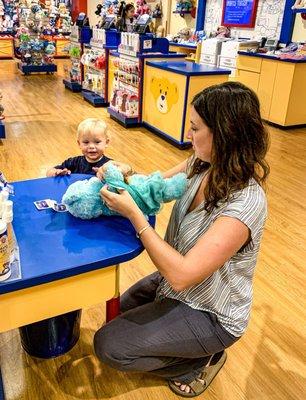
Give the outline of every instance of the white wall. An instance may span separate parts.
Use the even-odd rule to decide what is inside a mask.
[[[297,14],[296,16],[294,28],[292,37],[292,41],[295,42],[306,42],[306,20],[303,20],[301,16],[301,14]]]
[[[103,0],[87,0],[87,11],[91,27],[96,25],[98,21],[98,17],[95,13],[96,8],[97,4],[102,4],[103,2]]]
[[[237,31],[239,37],[247,38],[256,37],[264,37],[279,38],[280,34],[284,10],[285,0],[259,0],[258,5],[255,27],[251,29],[249,28],[231,28],[233,37]],[[220,24],[221,26],[223,4],[223,0],[207,0],[206,11],[204,30],[208,33],[215,31]]]

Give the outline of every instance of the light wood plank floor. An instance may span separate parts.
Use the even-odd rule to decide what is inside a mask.
[[[306,398],[305,343],[305,285],[304,272],[305,268],[306,220],[305,204],[306,194],[306,128],[284,131],[270,127],[271,145],[269,156],[271,171],[268,188],[269,214],[255,277],[254,302],[251,322],[245,336],[228,351],[228,361],[207,392],[199,397],[208,400],[301,400]],[[0,168],[10,181],[44,176],[46,169],[73,155],[79,154],[75,138],[77,124],[86,117],[101,117],[108,122],[113,136],[108,155],[112,158],[132,163],[136,170],[147,172],[159,169],[163,170],[186,158],[190,154],[190,150],[181,151],[143,129],[125,130],[110,119],[105,109],[95,109],[78,95],[64,89],[62,82],[62,68],[64,61],[59,61],[59,73],[55,75],[35,75],[24,77],[18,72],[13,61],[0,61],[0,87],[3,91],[6,120],[7,139],[0,141]],[[32,359],[21,350],[18,329],[0,335],[0,360],[6,392],[7,400],[61,400],[65,399],[164,400],[176,399],[163,380],[146,374],[127,374],[115,371],[99,363],[93,354],[92,341],[94,333],[105,319],[104,303],[83,312],[81,338],[73,350],[68,354],[53,360]],[[123,266],[121,277],[121,291],[125,289],[138,279],[155,270],[144,252],[138,258]],[[164,233],[172,205],[166,205],[158,217],[157,229],[160,234]]]

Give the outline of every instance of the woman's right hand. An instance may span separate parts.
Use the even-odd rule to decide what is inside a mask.
[[[117,167],[120,170],[124,177],[129,176],[133,171],[131,166],[127,164],[121,162],[115,161],[110,160],[102,166],[98,168],[96,167],[93,168],[93,171],[96,172],[96,176],[101,180],[104,180],[104,175],[110,163],[111,163]]]

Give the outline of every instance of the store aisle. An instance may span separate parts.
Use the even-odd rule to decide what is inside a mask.
[[[208,400],[273,400],[302,400],[306,377],[303,359],[305,338],[302,327],[305,320],[305,309],[303,305],[306,228],[305,200],[306,196],[306,128],[283,131],[269,126],[271,137],[271,146],[268,159],[271,167],[271,175],[268,184],[269,218],[266,227],[255,279],[254,305],[250,325],[244,337],[228,351],[228,362],[206,393],[199,397]],[[142,128],[126,130],[110,119],[105,109],[94,108],[79,95],[64,89],[62,82],[64,60],[58,60],[59,74],[22,76],[12,61],[0,61],[0,88],[3,93],[3,100],[7,139],[0,141],[0,168],[10,181],[44,176],[46,169],[70,156],[79,154],[76,138],[76,127],[81,120],[88,117],[103,117],[109,125],[113,138],[107,155],[112,158],[131,163],[137,171],[149,172],[158,169],[165,170],[190,155],[192,150],[180,150]],[[178,398],[168,388],[163,380],[144,374],[125,374],[101,365],[93,355],[92,340],[94,333],[105,319],[104,303],[83,312],[81,339],[71,352],[54,360],[43,360],[31,358],[21,350],[18,329],[0,335],[0,360],[7,400],[70,400],[74,399],[153,400],[173,400]],[[121,292],[142,276],[155,270],[146,254],[142,255],[122,267]],[[163,236],[172,205],[167,204],[158,217],[157,230]]]

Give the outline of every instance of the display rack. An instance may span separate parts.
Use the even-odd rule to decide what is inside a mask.
[[[18,63],[18,69],[26,75],[39,72],[53,73],[57,71],[57,67],[54,63],[55,46],[54,43],[40,38],[40,34],[34,34],[24,30],[23,33],[17,34],[19,42],[19,50],[20,60]]]
[[[150,34],[125,33],[121,33],[121,42],[118,48],[118,52],[111,52],[111,58],[109,70],[113,77],[109,88],[110,98],[110,104],[108,111],[111,117],[126,127],[140,125],[142,121],[142,107],[144,67],[146,59],[178,58],[182,58],[182,54],[173,53],[169,53],[169,41],[165,38],[157,38]]]
[[[71,34],[69,38],[70,41],[68,50],[70,58],[70,64],[64,65],[65,78],[64,78],[63,82],[66,88],[74,92],[82,92],[82,84],[84,77],[84,71],[83,66],[81,62],[81,58],[83,54],[84,50],[84,45],[89,43],[92,35],[92,30],[88,26],[83,27],[79,27],[75,24],[71,29]]]
[[[115,69],[112,91],[108,111],[112,118],[116,120],[125,126],[136,126],[139,122],[139,100],[141,92],[141,74],[143,61],[139,58],[130,56],[124,54],[120,54],[113,61]]]
[[[103,29],[93,28],[93,33],[89,45],[85,45],[81,61],[84,67],[84,79],[82,85],[82,94],[84,99],[96,107],[104,107],[109,105],[107,93],[108,73],[109,51],[112,49],[117,49],[120,39],[120,33],[112,30],[108,31]]]

